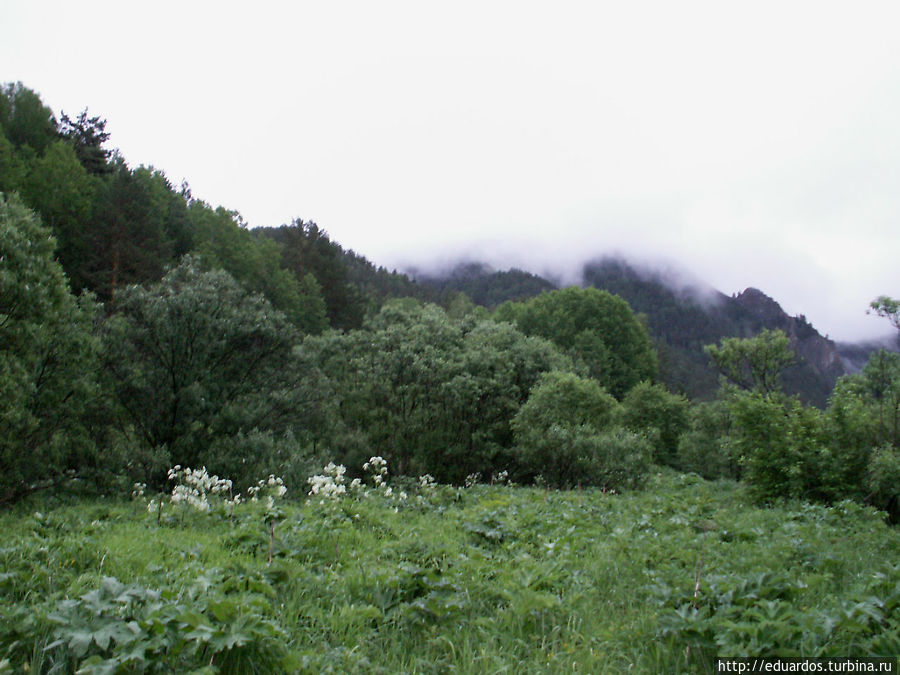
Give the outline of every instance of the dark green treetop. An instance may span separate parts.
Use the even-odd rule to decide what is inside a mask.
[[[652,380],[657,375],[657,359],[654,347],[645,327],[624,300],[605,291],[592,288],[568,288],[547,292],[521,303],[506,303],[498,308],[495,316],[501,320],[511,321],[526,334],[539,336],[551,340],[585,366],[589,374],[620,400],[629,389],[643,380]]]

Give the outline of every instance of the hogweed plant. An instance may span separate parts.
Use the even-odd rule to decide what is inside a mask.
[[[491,485],[500,484],[507,484],[512,485],[512,483],[509,479],[509,474],[507,470],[502,470],[502,471],[492,474],[491,481]]]
[[[271,565],[273,558],[274,540],[276,524],[284,519],[285,515],[283,511],[276,503],[283,498],[287,491],[282,478],[270,473],[267,479],[259,480],[257,485],[249,487],[247,493],[251,494],[250,501],[256,503],[262,500],[265,506],[263,517],[269,539],[268,544],[268,564]]]
[[[284,497],[287,491],[282,478],[271,474],[247,489],[246,496],[233,492],[233,480],[210,475],[206,468],[194,469],[177,465],[168,470],[168,479],[176,483],[170,493],[163,493],[150,500],[147,506],[148,512],[157,514],[157,525],[161,522],[162,511],[167,504],[180,509],[180,520],[183,526],[186,512],[194,510],[203,513],[212,513],[221,510],[233,524],[235,509],[242,504],[255,504],[261,502],[265,505],[263,517],[270,539],[270,560],[274,536],[275,523],[284,517],[276,502]],[[143,499],[146,484],[135,483],[132,498]]]
[[[363,464],[363,471],[371,474],[372,480],[376,489],[386,488],[386,479],[388,472],[387,461],[380,456],[373,456],[368,461]]]
[[[335,502],[349,494],[364,498],[376,493],[388,499],[403,501],[408,499],[407,493],[401,490],[396,491],[387,483],[388,469],[387,461],[379,456],[374,456],[362,465],[363,470],[368,476],[366,480],[355,478],[348,485],[345,480],[346,467],[329,462],[323,469],[323,473],[311,476],[306,480],[310,487],[307,503],[318,500],[319,506]],[[435,483],[431,476],[420,477],[420,486],[423,479],[426,485],[433,487]],[[364,484],[370,480],[374,488],[366,489]]]
[[[385,498],[395,498],[400,501],[404,501],[408,498],[405,491],[394,492],[393,488],[387,484],[388,466],[387,461],[380,456],[373,456],[367,462],[363,464],[363,470],[369,473],[376,491],[380,491]]]
[[[344,476],[347,468],[343,465],[336,465],[330,461],[323,469],[323,474],[315,475],[308,478],[307,483],[311,486],[308,495],[313,498],[318,498],[320,504],[324,504],[328,500],[334,500],[339,498],[347,492],[347,487],[344,481]],[[355,480],[352,485],[358,487],[359,483]]]
[[[233,482],[229,479],[220,478],[216,475],[210,475],[205,466],[198,469],[193,469],[177,465],[168,470],[168,480],[174,481],[175,485],[170,496],[171,505],[181,504],[181,519],[183,524],[185,512],[190,508],[203,513],[211,511],[210,498],[221,500],[226,506],[230,504],[232,515],[234,505],[240,501],[235,502],[232,492]]]

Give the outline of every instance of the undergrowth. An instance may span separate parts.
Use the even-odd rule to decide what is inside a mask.
[[[146,503],[89,501],[53,506],[33,502],[0,518],[0,672],[85,673],[379,673],[711,672],[713,655],[879,655],[900,653],[900,567],[900,538],[879,513],[847,502],[831,507],[795,503],[756,508],[737,485],[668,473],[655,475],[647,491],[619,495],[593,490],[561,492],[501,485],[454,488],[425,481],[387,489],[383,481],[326,498],[242,505],[233,509],[148,511]]]

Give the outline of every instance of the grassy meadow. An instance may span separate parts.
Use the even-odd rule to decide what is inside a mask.
[[[237,673],[637,673],[710,671],[713,655],[867,655],[900,653],[900,534],[875,511],[847,502],[832,507],[795,503],[764,508],[753,505],[739,485],[666,472],[653,475],[645,491],[615,494],[592,489],[565,492],[503,485],[442,486],[396,483],[391,491],[372,489],[321,499],[287,498],[274,507],[248,503],[201,512],[182,503],[148,510],[147,500],[25,504],[0,516],[0,673],[232,672]]]

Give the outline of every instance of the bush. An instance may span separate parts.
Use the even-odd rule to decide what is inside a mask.
[[[621,428],[610,431],[599,432],[588,425],[573,427],[554,425],[525,448],[519,448],[522,455],[522,465],[531,477],[539,476],[550,486],[564,489],[579,486],[590,486],[613,490],[620,490],[637,487],[650,466],[653,448],[647,438]]]
[[[900,517],[900,451],[890,446],[885,446],[875,450],[872,454],[866,475],[865,482],[870,503],[878,508],[888,512],[892,520],[896,522]]]
[[[296,334],[284,317],[261,296],[248,294],[225,271],[203,272],[195,258],[187,256],[158,283],[146,289],[135,285],[119,292],[116,302],[117,313],[105,323],[105,370],[123,421],[122,433],[133,437],[150,457],[167,453],[172,464],[215,467],[215,452],[230,453],[230,445],[246,443],[254,428],[279,435],[291,428],[302,400],[304,375],[297,366],[292,350]],[[227,465],[215,470],[232,470]]]
[[[822,419],[818,410],[804,407],[799,400],[778,395],[765,395],[758,393],[735,393],[728,402],[734,425],[732,439],[745,469],[744,477],[760,499],[788,498],[811,499],[829,498],[831,488],[822,481],[831,462],[830,454],[824,445]]]
[[[570,427],[587,425],[597,430],[607,429],[618,425],[621,415],[621,407],[613,397],[595,380],[583,378],[571,373],[551,372],[543,375],[531,390],[527,401],[520,409],[513,422],[514,430],[520,437],[534,433],[539,433],[557,424]]]
[[[518,461],[527,479],[540,475],[549,484],[556,487],[570,487],[576,485],[592,485],[615,490],[633,486],[646,471],[652,455],[651,446],[647,438],[621,429],[618,424],[622,407],[595,381],[569,373],[552,372],[544,375],[532,390],[528,400],[513,419],[512,424],[517,445]]]
[[[720,401],[709,403],[698,403],[690,409],[688,429],[679,437],[677,452],[677,469],[695,473],[707,479],[729,478],[739,479],[741,475],[740,466],[729,442],[731,422],[727,407]]]
[[[240,477],[235,482],[236,491],[242,491],[251,485],[253,477],[269,475],[273,473],[283,477],[290,485],[302,485],[305,480],[321,462],[321,458],[314,456],[311,451],[305,451],[290,431],[280,436],[272,432],[255,429],[246,433],[242,431],[236,434],[219,438],[212,443],[208,452],[208,469],[221,475]]]
[[[584,467],[585,483],[591,485],[613,490],[631,489],[640,488],[652,462],[653,449],[650,442],[645,436],[620,428],[591,437],[592,453],[584,457]]]
[[[654,431],[654,461],[661,464],[677,467],[678,440],[688,426],[688,403],[684,397],[669,393],[663,386],[644,381],[632,388],[623,400],[624,422],[627,427],[639,433],[650,433]]]

